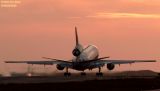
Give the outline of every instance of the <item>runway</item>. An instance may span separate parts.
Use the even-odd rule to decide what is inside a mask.
[[[142,79],[140,78],[147,79],[155,78],[151,76],[140,77],[136,76],[122,77],[124,76],[107,77],[86,77],[88,76],[84,77],[80,77],[82,76],[76,77],[77,76],[66,77],[60,76],[62,77],[52,76],[54,77],[48,76],[37,76],[29,77],[25,76],[27,77],[23,76],[25,77],[0,77],[0,84],[19,84],[23,83],[21,84],[40,83],[56,83],[71,82],[80,82],[94,80],[109,80],[124,79],[129,79],[133,78]]]
[[[82,89],[93,91],[102,91],[106,90],[111,91],[142,91],[151,90],[160,89],[160,78],[158,74],[156,73],[151,72],[147,71],[138,71],[133,72],[128,72],[126,76],[125,72],[124,72],[116,74],[104,74],[104,76],[102,77],[96,77],[95,74],[89,74],[86,76],[81,76],[78,74],[76,73],[71,75],[73,76],[69,77],[64,77],[63,74],[59,74],[51,76],[18,76],[4,77],[0,77],[0,89],[3,91],[27,91],[40,91],[38,90],[45,91],[65,91],[82,91]],[[140,75],[141,73],[141,77]],[[143,77],[142,75],[143,73]]]
[[[94,91],[98,91],[102,90],[102,91],[106,90],[111,91],[140,91],[160,89],[160,79],[159,77],[135,78],[134,77],[130,78],[126,78],[108,79],[102,79],[104,78],[86,80],[86,78],[80,78],[82,79],[72,77],[68,78],[63,78],[63,79],[59,77],[55,78],[56,77],[8,77],[4,78],[0,78],[0,83],[1,81],[0,88],[3,91],[40,91],[57,91],[55,90],[62,91],[81,91],[81,89],[89,90]],[[60,81],[58,80],[61,79]]]
[[[73,74],[69,77],[64,77],[63,73],[50,74],[38,73],[33,73],[31,74],[32,73],[27,74],[29,73],[11,73],[11,76],[7,77],[0,77],[0,84],[4,84],[17,83],[49,83],[66,82],[79,82],[93,80],[103,80],[120,79],[137,78],[154,78],[158,76],[159,75],[155,72],[153,72],[148,70],[144,70],[142,71],[127,71],[121,72],[109,73],[105,73],[104,72],[103,77],[97,77],[95,73],[94,72],[92,73],[87,73],[86,76],[81,76],[80,73],[71,73]]]

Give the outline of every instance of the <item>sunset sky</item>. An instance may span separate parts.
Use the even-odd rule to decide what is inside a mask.
[[[44,60],[40,57],[50,57],[63,59],[67,59],[67,60],[72,58],[71,52],[75,45],[74,27],[77,25],[81,44],[85,45],[92,44],[96,45],[99,49],[101,57],[105,56],[109,56],[113,59],[156,59],[156,60],[160,59],[160,0],[21,0],[21,3],[16,6],[18,7],[0,7],[0,60],[2,65],[4,60]],[[126,70],[130,69],[135,70],[151,70],[160,72],[160,63],[142,63],[140,64],[126,65],[119,67],[117,66],[115,70]],[[20,70],[25,67],[17,65],[6,65],[13,69]],[[0,68],[4,70],[3,65]]]

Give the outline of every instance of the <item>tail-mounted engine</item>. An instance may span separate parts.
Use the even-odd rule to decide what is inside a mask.
[[[77,44],[75,48],[72,52],[72,54],[76,57],[78,57],[81,53],[83,50],[83,46],[79,44],[78,45]]]
[[[80,50],[76,48],[76,50],[75,48],[72,52],[73,55],[77,57],[78,56],[81,54]]]

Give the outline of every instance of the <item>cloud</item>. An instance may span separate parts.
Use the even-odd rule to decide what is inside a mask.
[[[92,18],[160,18],[160,14],[150,14],[136,13],[110,13],[104,12],[101,12],[97,13],[94,15],[90,15],[85,17]]]

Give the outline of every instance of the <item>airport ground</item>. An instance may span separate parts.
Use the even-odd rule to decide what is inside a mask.
[[[124,72],[112,75],[105,75],[102,77],[97,77],[93,74],[88,74],[87,76],[83,77],[77,74],[74,74],[70,77],[64,77],[63,74],[60,74],[52,76],[18,76],[4,77],[0,77],[0,90],[3,91],[46,91],[84,91],[88,90],[91,91],[146,91],[151,90],[160,89],[160,77],[158,73],[156,73],[149,71],[139,71],[137,72]],[[139,75],[140,73],[141,75],[141,76]]]

